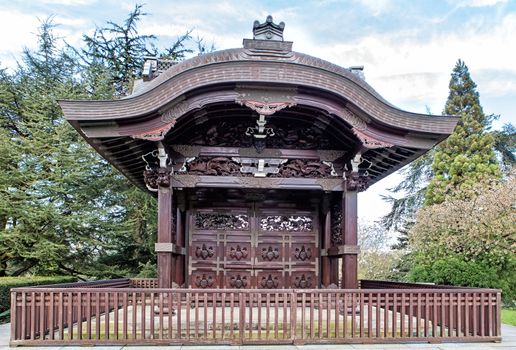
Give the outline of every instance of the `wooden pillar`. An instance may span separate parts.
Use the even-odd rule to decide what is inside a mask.
[[[342,221],[341,229],[344,247],[356,247],[358,242],[357,237],[357,190],[348,190],[343,192],[342,203]],[[358,270],[357,251],[353,251],[352,250],[345,252],[342,258],[342,273],[341,288],[348,289],[354,289],[358,288]]]
[[[184,244],[185,238],[185,229],[183,219],[183,214],[179,207],[177,208],[176,215],[176,243],[179,248],[182,248],[186,245]],[[177,255],[176,260],[175,280],[178,285],[182,286],[185,281],[185,272],[184,268],[185,260],[185,255]]]
[[[159,169],[158,184],[158,226],[156,250],[157,254],[158,282],[160,288],[171,288],[174,274],[175,272],[174,261],[172,253],[173,248],[172,239],[172,207],[173,193],[167,169],[161,168]],[[164,179],[165,177],[169,179]]]
[[[324,287],[328,287],[331,283],[331,268],[330,257],[324,255],[321,259],[321,267],[322,277],[321,282]],[[325,217],[322,247],[327,250],[330,248],[331,244],[331,211],[328,207],[327,213],[326,211]]]

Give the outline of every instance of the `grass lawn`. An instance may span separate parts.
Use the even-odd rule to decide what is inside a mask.
[[[516,326],[516,309],[502,309],[501,320],[502,323],[511,325]]]

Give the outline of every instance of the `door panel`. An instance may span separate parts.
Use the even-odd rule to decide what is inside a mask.
[[[315,211],[294,209],[288,205],[273,208],[251,203],[248,208],[205,208],[191,210],[189,214],[189,239],[190,245],[189,254],[190,262],[189,266],[190,286],[194,288],[263,288],[267,289],[278,288],[318,288],[318,276],[319,246],[318,218]]]

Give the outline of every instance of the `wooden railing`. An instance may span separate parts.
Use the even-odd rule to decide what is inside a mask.
[[[134,288],[158,288],[158,279],[156,278],[131,278],[130,281],[130,286]]]
[[[16,288],[11,291],[11,345],[91,344],[111,344],[148,343],[159,344],[228,343],[233,344],[256,343],[277,343],[352,342],[356,343],[422,341],[500,341],[500,291],[484,289],[441,289],[303,290],[280,290],[182,289],[90,287],[72,288],[40,288]]]

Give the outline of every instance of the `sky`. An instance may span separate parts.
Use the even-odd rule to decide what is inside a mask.
[[[284,39],[293,42],[294,50],[324,59],[344,67],[363,65],[366,81],[391,103],[399,108],[413,112],[441,114],[446,100],[451,71],[458,59],[464,60],[478,88],[481,103],[486,113],[501,116],[492,126],[499,129],[506,122],[516,123],[516,0],[321,0],[317,1],[291,0],[274,1],[268,0],[213,1],[183,0],[146,0],[143,9],[147,14],[139,24],[140,33],[157,35],[157,46],[167,47],[188,30],[220,49],[242,47],[242,38],[252,38],[252,25],[255,20],[264,21],[267,15],[272,15],[276,23],[285,22]],[[124,0],[0,0],[0,67],[12,69],[20,59],[23,48],[35,48],[37,28],[41,20],[53,15],[56,34],[73,46],[80,47],[83,33],[91,34],[96,27],[102,27],[108,21],[121,23],[139,2]],[[387,213],[390,207],[379,197],[402,179],[394,173],[359,195],[359,219],[372,222]]]

